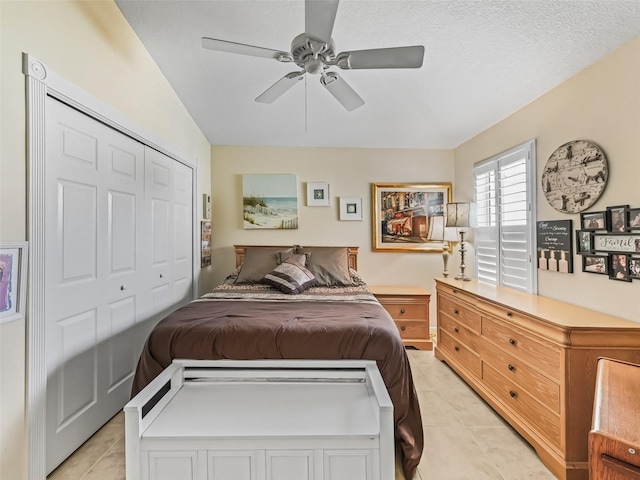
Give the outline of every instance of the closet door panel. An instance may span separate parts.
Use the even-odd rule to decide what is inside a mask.
[[[192,206],[193,202],[192,187],[192,170],[184,165],[174,162],[174,185],[172,197],[173,209],[173,237],[172,274],[173,302],[177,304],[192,300],[193,246],[193,237],[194,233],[193,222],[193,211]]]

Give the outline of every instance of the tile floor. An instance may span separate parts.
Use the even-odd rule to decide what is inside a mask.
[[[432,352],[408,350],[415,383],[419,395],[425,438],[425,447],[415,480],[555,480],[554,476],[541,463],[534,450],[479,397],[447,366],[436,359]],[[124,416],[121,412],[92,437],[48,477],[49,480],[125,480],[124,443]],[[399,472],[395,480],[405,480]]]

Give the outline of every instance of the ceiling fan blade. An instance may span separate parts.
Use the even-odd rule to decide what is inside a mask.
[[[282,61],[284,57],[291,58],[287,61],[292,61],[291,54],[287,52],[280,51],[238,43],[206,37],[202,37],[202,47],[209,49],[219,51],[265,58],[271,58]]]
[[[313,37],[326,43],[330,42],[338,6],[339,0],[306,0],[305,5],[305,33],[309,36]]]
[[[364,100],[339,76],[333,72],[329,72],[321,77],[321,84],[325,86],[328,91],[338,100],[347,111],[352,111],[364,105]]]
[[[345,52],[340,53],[336,59],[336,63],[340,68],[347,69],[371,69],[394,68],[419,68],[423,65],[424,51],[424,46],[410,46],[406,47],[396,47]]]
[[[300,72],[292,72],[284,76],[255,99],[256,102],[270,104],[279,98],[297,83],[297,81],[302,80],[305,71]]]

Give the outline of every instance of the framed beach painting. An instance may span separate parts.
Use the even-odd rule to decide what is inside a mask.
[[[21,319],[25,317],[27,262],[27,242],[4,242],[0,244],[0,323],[5,323]]]
[[[243,186],[243,223],[245,229],[298,229],[298,200],[297,177],[292,174],[246,174],[242,176]]]
[[[452,183],[379,183],[372,185],[373,239],[373,251],[436,252],[442,253],[445,243],[441,240],[433,240],[428,237],[429,228],[432,217],[444,215],[444,206],[452,201]]]

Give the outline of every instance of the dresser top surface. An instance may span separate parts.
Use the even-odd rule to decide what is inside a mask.
[[[430,296],[430,292],[425,289],[421,287],[415,286],[400,286],[378,285],[369,286],[369,288],[374,295],[407,295]]]
[[[516,290],[511,288],[480,282],[474,279],[470,281],[463,281],[447,278],[436,279],[436,284],[445,286],[480,297],[485,300],[506,306],[513,309],[557,325],[568,328],[586,329],[593,328],[622,329],[637,329],[640,334],[640,323],[553,299]]]

